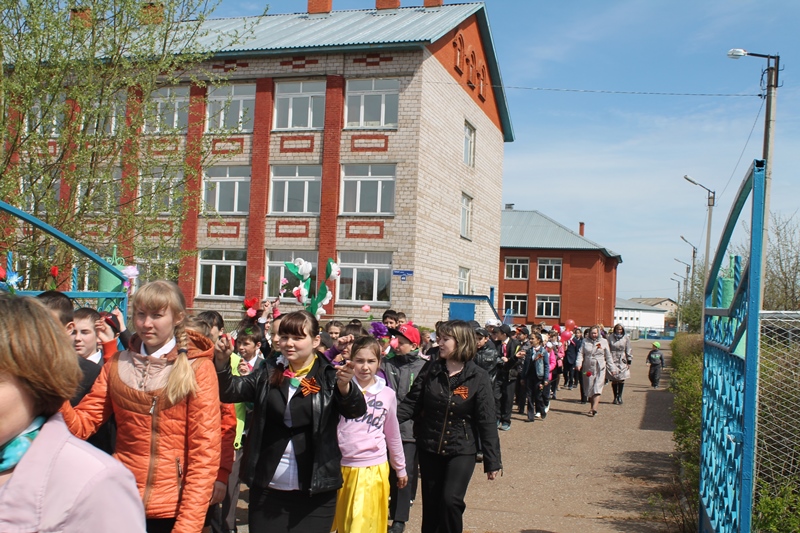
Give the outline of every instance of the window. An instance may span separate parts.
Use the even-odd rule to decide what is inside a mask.
[[[390,298],[392,252],[340,252],[339,257],[339,265],[341,269],[341,276],[338,282],[338,288],[337,292],[340,302],[367,303],[388,303]]]
[[[556,295],[536,295],[536,317],[555,318],[560,317],[560,296]]]
[[[400,85],[399,79],[367,79],[365,80],[348,80],[347,85],[347,107],[346,111],[347,127],[397,127],[398,123],[399,93]]]
[[[207,296],[220,296],[243,297],[245,292],[246,258],[246,250],[202,250],[200,254],[200,295]]]
[[[310,276],[311,282],[310,296],[315,296],[317,283],[316,279],[317,271],[318,253],[315,251],[268,251],[267,280],[267,297],[274,298],[279,297],[282,286],[280,281],[285,278],[289,281],[286,286],[287,292],[283,295],[287,299],[295,299],[291,291],[300,284],[300,281],[288,272],[285,267],[285,262],[293,262],[295,259],[300,258],[307,262],[311,262],[313,266]]]
[[[145,133],[186,133],[188,125],[189,86],[181,87],[167,87],[159,89],[151,93],[151,101],[147,106],[147,113],[144,127]]]
[[[480,69],[479,76],[479,96],[481,99],[485,99],[485,92],[487,81],[487,73],[485,65],[482,65]]]
[[[57,137],[64,122],[64,108],[66,104],[65,96],[63,94],[58,96],[49,96],[43,99],[37,99],[33,101],[27,116],[26,124],[26,131],[29,133],[37,133],[45,137]]]
[[[459,267],[458,278],[458,294],[470,294],[470,269],[462,267]]]
[[[119,91],[102,102],[95,102],[84,112],[84,130],[88,136],[98,134],[110,135],[116,133],[120,127],[124,127],[125,123],[126,107],[126,91]]]
[[[305,82],[285,82],[276,84],[276,108],[275,129],[301,129],[324,128],[325,96],[325,81],[307,81]]]
[[[272,169],[272,184],[271,188],[272,202],[272,213],[318,214],[320,210],[321,186],[321,175],[322,167],[318,165],[295,165],[291,166],[275,165]]]
[[[141,256],[136,256],[135,261],[136,265],[139,270],[139,277],[134,280],[134,290],[145,283],[159,279],[163,279],[178,282],[179,274],[179,259],[180,254],[178,249],[166,247],[168,248],[160,248],[144,251]]]
[[[394,210],[395,172],[395,165],[343,165],[343,201],[342,212],[346,214],[392,214]]]
[[[461,206],[460,234],[462,238],[471,239],[471,234],[472,204],[473,199],[467,195],[462,193]]]
[[[475,140],[476,132],[475,128],[469,123],[465,121],[464,128],[464,143],[463,160],[464,164],[472,167],[474,164]]]
[[[78,204],[85,208],[86,212],[98,215],[108,215],[112,213],[119,213],[122,187],[122,169],[116,166],[109,175],[102,175],[98,176],[90,182],[83,182],[78,185],[77,198]]]
[[[157,213],[164,216],[170,215],[174,207],[178,205],[183,196],[184,177],[182,169],[154,167],[148,175],[142,175],[140,182],[140,210],[145,213]]]
[[[527,316],[527,311],[528,299],[527,295],[521,294],[506,294],[504,297],[504,311],[511,311],[512,316]]]
[[[252,132],[254,119],[255,99],[256,88],[255,84],[237,84],[229,86],[211,87],[208,92],[208,109],[207,131],[230,130],[240,132]]]
[[[453,41],[454,53],[454,68],[460,75],[463,71],[463,55],[464,43],[463,36],[459,33]]]
[[[470,88],[475,88],[475,75],[476,61],[476,57],[474,52],[470,52],[469,56],[466,61],[468,70],[467,77],[467,83]]]
[[[505,258],[505,279],[520,279],[527,280],[529,277],[529,258]]]
[[[207,210],[222,214],[247,214],[249,210],[251,166],[212,166],[205,169],[204,190],[204,196]]]
[[[20,179],[20,186],[21,208],[30,213],[34,213],[38,215],[44,215],[50,212],[56,213],[61,192],[61,178],[59,173],[55,172],[54,173],[33,177],[29,175],[23,175]]]
[[[561,278],[562,259],[544,259],[540,258],[538,261],[538,280],[560,280]]]

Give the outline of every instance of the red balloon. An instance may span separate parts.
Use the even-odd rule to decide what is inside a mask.
[[[568,330],[574,330],[576,325],[575,321],[572,319],[567,319],[565,323],[567,331]]]
[[[561,331],[561,327],[557,324],[555,325],[554,325],[552,329],[557,332],[559,332]]]
[[[562,331],[560,335],[561,341],[563,342],[567,342],[572,338],[573,334],[571,331]]]

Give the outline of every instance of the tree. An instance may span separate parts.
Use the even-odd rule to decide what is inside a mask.
[[[216,51],[241,40],[240,34],[212,33],[204,29],[204,21],[214,8],[203,0],[160,0],[156,3],[143,3],[139,0],[0,0],[0,59],[4,69],[0,90],[0,197],[103,253],[108,253],[112,245],[119,244],[127,258],[156,258],[164,264],[177,261],[180,231],[165,231],[166,227],[179,228],[188,211],[200,201],[184,193],[187,184],[199,179],[195,166],[185,162],[209,158],[204,139],[190,143],[183,134],[190,114],[196,107],[188,86],[179,84],[190,80],[196,87],[223,81],[203,63]],[[70,265],[75,262],[69,251],[56,245],[50,237],[37,231],[22,231],[15,221],[0,218],[0,249],[13,249],[22,260],[27,276],[26,288],[40,288],[51,264]]]

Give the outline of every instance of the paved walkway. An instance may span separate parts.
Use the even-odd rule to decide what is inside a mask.
[[[597,417],[587,417],[588,406],[580,404],[579,390],[560,390],[545,421],[525,422],[525,416],[514,414],[511,431],[501,433],[501,440],[504,476],[490,483],[478,464],[467,495],[465,519],[465,533],[600,533],[613,532],[654,533],[666,530],[658,521],[644,519],[643,512],[652,511],[647,499],[671,478],[673,445],[671,413],[672,395],[665,390],[669,375],[668,369],[662,376],[662,389],[654,390],[650,387],[644,362],[650,346],[649,341],[634,341],[632,376],[626,383],[623,406],[612,405],[611,386],[605,388]],[[418,532],[420,528],[421,498],[419,494],[406,532]],[[239,532],[248,530],[240,525]]]

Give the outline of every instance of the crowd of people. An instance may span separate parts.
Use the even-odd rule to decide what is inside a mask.
[[[466,492],[478,462],[489,481],[502,475],[499,431],[509,431],[514,407],[530,421],[544,420],[559,389],[580,388],[581,402],[590,404],[588,416],[595,416],[604,384],[610,380],[619,405],[631,362],[631,346],[620,324],[608,336],[602,328],[513,327],[493,319],[484,324],[454,320],[439,322],[432,331],[422,331],[401,312],[386,310],[379,321],[330,321],[322,327],[307,310],[281,314],[277,301],[263,300],[257,313],[250,313],[229,332],[219,311],[188,314],[182,293],[174,283],[156,280],[137,289],[131,299],[131,334],[121,313],[75,307],[65,294],[50,290],[34,298],[0,294],[0,530],[226,533],[235,532],[240,483],[249,486],[248,523],[252,532],[355,533],[403,533],[420,486],[423,533],[461,532]],[[657,387],[663,359],[657,342],[648,357],[652,385]]]

